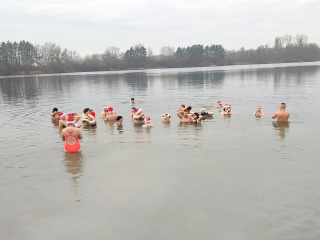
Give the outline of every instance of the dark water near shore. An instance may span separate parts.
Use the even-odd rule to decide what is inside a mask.
[[[157,70],[5,77],[0,77],[0,103],[2,114],[0,121],[0,239],[162,239],[220,239],[225,240],[320,239],[320,176],[319,143],[320,63],[303,63],[299,64],[288,64]],[[99,116],[104,104],[113,107],[116,112],[124,117],[123,128],[119,128],[113,123],[105,123],[98,118],[97,128],[82,128],[84,138],[81,142],[81,153],[67,155],[59,136],[59,128],[50,121],[50,114],[54,106],[64,111],[81,113],[85,107],[91,107]],[[181,104],[191,105],[196,112],[203,107],[214,112],[214,118],[205,120],[201,125],[186,125],[179,122],[176,111]],[[131,97],[135,98],[145,114],[151,116],[151,122],[156,126],[152,129],[145,129],[132,124],[129,114],[132,105],[128,103]],[[270,118],[282,102],[286,102],[292,118],[288,124],[277,124]],[[213,106],[218,100],[231,105],[235,114],[229,118],[222,116]],[[257,105],[261,105],[265,116],[258,120],[252,115]],[[172,115],[170,124],[163,124],[160,115],[167,112]]]

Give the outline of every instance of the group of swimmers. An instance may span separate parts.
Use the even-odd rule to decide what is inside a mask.
[[[61,133],[62,140],[65,141],[65,152],[76,152],[80,150],[80,145],[79,141],[83,138],[80,128],[84,125],[89,126],[96,126],[96,114],[91,108],[85,108],[81,117],[74,113],[70,113],[66,114],[60,111],[56,108],[53,108],[51,115],[51,120],[58,121],[59,127],[64,128]],[[192,106],[186,107],[183,103],[177,111],[177,115],[181,120],[181,122],[196,124],[201,124],[202,119],[213,118],[213,112],[206,112],[206,108],[201,108],[200,112],[191,112]],[[132,107],[130,116],[134,124],[142,124],[142,127],[147,128],[151,128],[154,126],[151,122],[151,117],[144,115],[141,108]],[[117,122],[118,127],[122,126],[123,118],[122,116],[118,116],[116,112],[114,112],[112,107],[104,106],[100,116],[104,121]],[[287,122],[291,114],[286,110],[286,103],[280,103],[280,110],[273,115],[272,118],[277,118],[277,122]],[[230,115],[234,114],[230,105],[226,104],[223,106],[220,100],[214,107],[217,108],[222,108],[219,112],[223,115]],[[253,115],[256,117],[260,117],[264,115],[259,105]],[[161,115],[164,122],[169,122],[171,117],[169,113],[166,113]],[[134,98],[131,98],[130,104],[136,104]],[[78,124],[76,123],[81,120],[83,124]]]

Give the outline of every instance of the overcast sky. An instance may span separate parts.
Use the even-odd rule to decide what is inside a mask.
[[[153,49],[154,54],[158,54],[161,46],[184,47],[199,44],[207,45],[220,44],[227,49],[240,49],[243,45],[246,49],[254,48],[268,43],[273,46],[275,36],[303,34],[307,35],[310,42],[320,44],[320,33],[319,29],[320,23],[320,0],[314,0],[218,0],[90,0],[0,0],[0,42],[7,41],[17,41],[24,40],[39,44],[51,42],[69,50],[75,50],[83,56],[87,54],[102,53],[109,46],[119,47],[123,53],[131,46],[141,43]]]

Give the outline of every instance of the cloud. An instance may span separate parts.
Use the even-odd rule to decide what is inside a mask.
[[[127,1],[129,0],[115,1],[91,0],[93,1],[57,0],[48,1],[38,0],[23,1],[19,0],[4,0],[0,7],[1,11],[0,21],[5,23],[0,28],[1,41],[26,40],[42,44],[46,41],[54,42],[62,47],[75,50],[83,54],[97,52],[103,52],[105,48],[112,45],[119,47],[124,51],[136,43],[142,43],[153,48],[156,54],[162,46],[186,46],[194,44],[221,44],[227,48],[254,48],[271,41],[277,36],[287,34],[296,34],[300,33],[308,35],[310,40],[314,42],[320,42],[320,34],[315,28],[320,22],[318,12],[320,5],[319,1],[309,0],[272,0],[260,1],[246,0],[232,1],[228,0],[222,1],[196,0],[165,0],[161,1],[147,0]]]

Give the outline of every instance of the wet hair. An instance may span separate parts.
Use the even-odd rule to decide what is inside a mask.
[[[197,117],[198,118],[199,118],[199,114],[198,113],[194,113]]]
[[[118,122],[121,118],[122,119],[124,118],[122,116],[118,116],[117,119]]]
[[[131,101],[135,99],[133,98],[131,98]]]
[[[58,108],[55,107],[55,109],[54,107],[52,113],[59,110],[58,109]]]
[[[89,108],[85,108],[83,112],[86,113],[91,110]]]
[[[285,103],[281,103],[280,107],[286,108],[286,104]]]
[[[191,110],[192,108],[193,107],[189,106],[188,105],[187,110]]]

